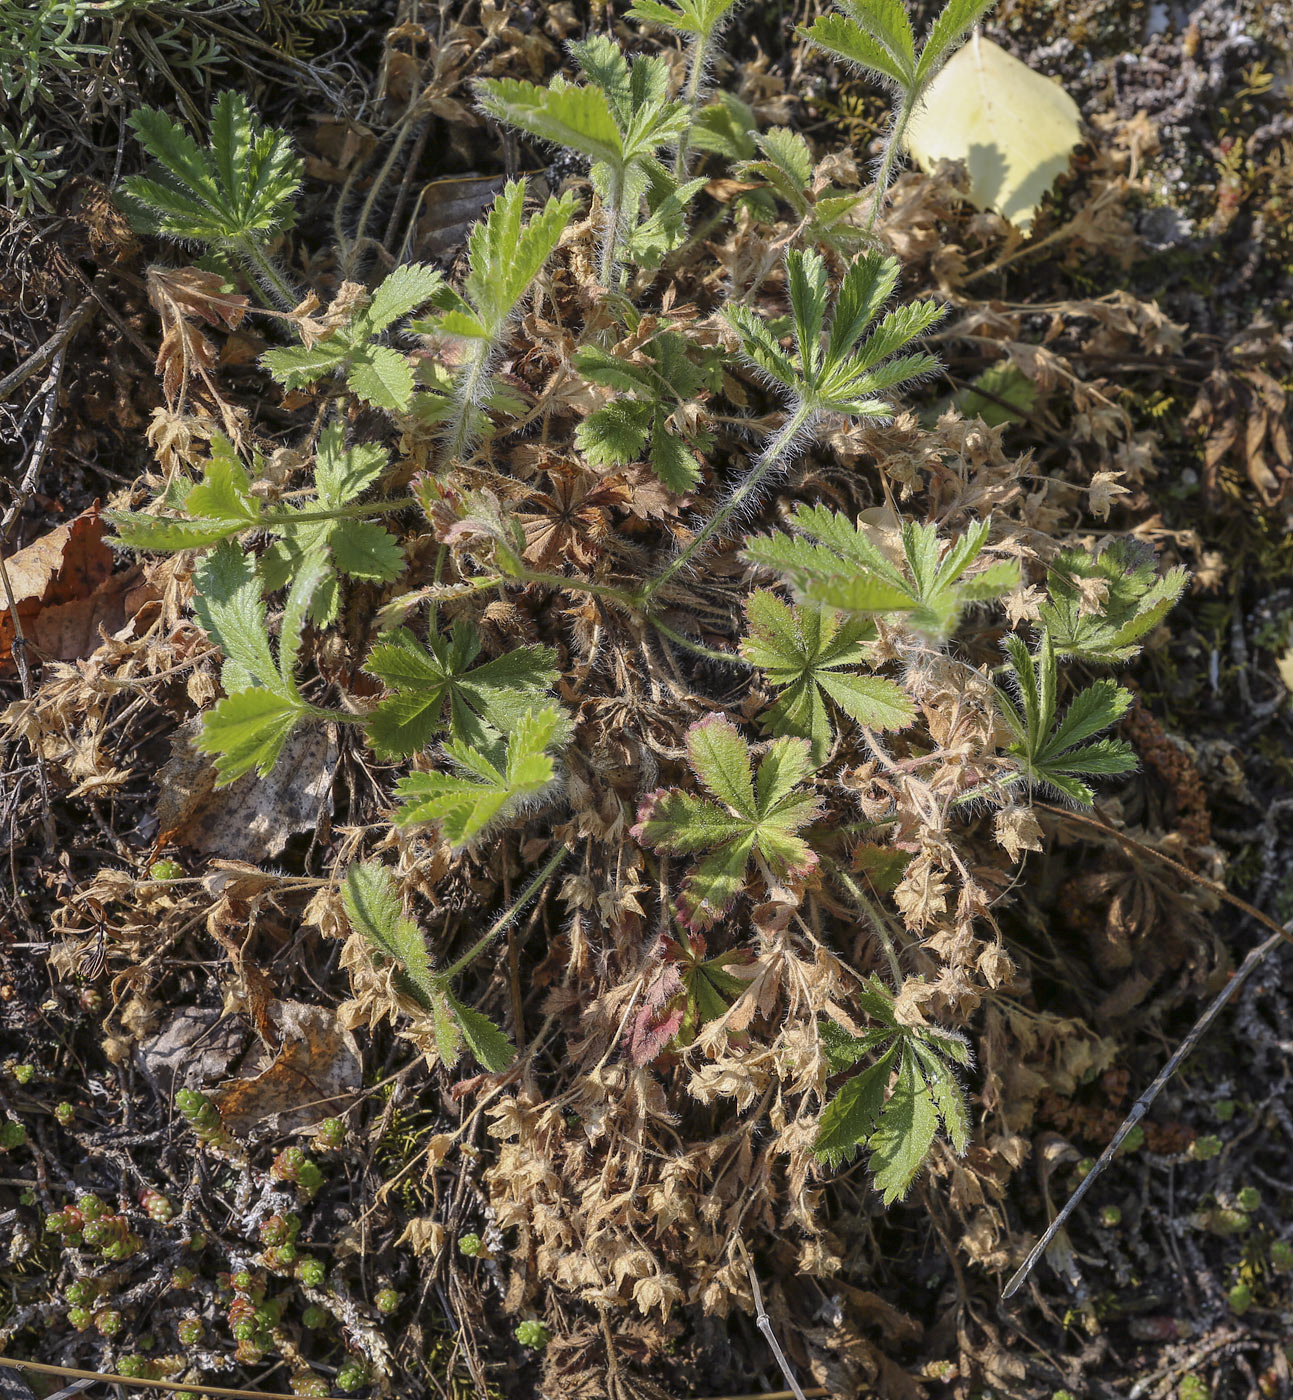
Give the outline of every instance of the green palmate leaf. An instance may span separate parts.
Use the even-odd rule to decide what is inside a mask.
[[[632,834],[640,843],[666,852],[687,853],[712,851],[688,876],[680,896],[680,905],[693,926],[709,925],[728,907],[744,885],[750,860],[762,857],[777,879],[805,877],[816,865],[816,856],[798,832],[818,815],[819,805],[815,795],[801,786],[814,770],[807,742],[786,737],[775,740],[754,770],[748,745],[729,721],[714,716],[691,726],[685,741],[694,773],[714,801],[673,789],[656,791],[642,802]]]
[[[1118,775],[1135,769],[1136,761],[1130,746],[1121,740],[1105,739],[1089,744],[1091,738],[1117,721],[1132,703],[1130,693],[1108,680],[1098,681],[1076,694],[1063,718],[1056,724],[1058,679],[1055,647],[1048,632],[1043,632],[1039,651],[1033,657],[1019,638],[1011,636],[1006,643],[1008,656],[1007,673],[1019,697],[1018,705],[1008,689],[997,687],[999,708],[1015,740],[1007,751],[1017,760],[1021,774],[1030,785],[1049,789],[1081,806],[1091,806],[1095,796],[1083,777]]]
[[[842,283],[825,350],[821,343],[827,298],[827,274],[824,260],[815,251],[796,251],[787,254],[786,267],[796,345],[794,356],[786,356],[764,323],[748,307],[734,306],[724,310],[751,361],[785,388],[794,400],[814,411],[838,412],[854,417],[886,418],[893,413],[892,405],[879,395],[933,369],[933,358],[922,354],[889,359],[943,314],[934,303],[912,303],[886,316],[869,336],[865,334],[897,277],[896,260],[866,253],[851,266]]]
[[[904,566],[902,570],[885,555],[864,527],[822,507],[799,506],[791,517],[796,536],[776,535],[747,540],[746,557],[780,572],[808,599],[847,611],[868,614],[903,612],[910,627],[940,642],[953,634],[964,608],[1011,591],[1019,581],[1016,561],[1000,561],[967,576],[988,541],[990,521],[971,525],[945,549],[934,527],[905,523],[902,532]]]
[[[790,607],[768,591],[753,594],[747,603],[748,633],[740,648],[745,659],[766,672],[769,681],[783,692],[762,718],[772,733],[797,735],[810,740],[814,762],[824,763],[834,738],[825,697],[829,697],[848,717],[869,728],[885,730],[901,728],[914,720],[914,705],[896,683],[879,677],[854,675],[843,669],[867,663],[866,643],[874,639],[875,627],[863,618],[844,619],[832,610],[814,606]]]
[[[250,239],[258,242],[292,225],[295,198],[300,186],[301,165],[292,152],[286,133],[269,128],[257,131],[246,99],[228,90],[218,96],[212,112],[209,148],[200,149],[189,134],[160,111],[144,107],[131,114],[130,122],[146,152],[158,163],[148,176],[132,176],[125,181],[126,193],[153,214],[159,231],[175,238],[238,251]]]
[[[365,339],[378,335],[429,302],[443,286],[443,275],[435,268],[418,264],[404,264],[392,271],[375,290],[368,304],[356,317],[353,323],[354,339]]]
[[[482,645],[469,623],[456,622],[449,638],[432,637],[426,649],[403,627],[382,635],[364,667],[393,693],[381,701],[368,720],[365,731],[376,753],[385,757],[408,755],[428,745],[448,722],[454,739],[480,748],[495,743],[537,703],[556,681],[555,652],[540,646],[521,647],[473,669]]]
[[[773,128],[763,133],[752,132],[748,140],[758,145],[759,158],[743,157],[733,172],[740,181],[762,181],[768,188],[750,199],[759,216],[768,220],[776,217],[776,199],[789,206],[797,219],[804,223],[807,241],[828,245],[842,253],[855,249],[861,240],[861,230],[850,222],[850,216],[863,199],[861,192],[819,187],[815,179],[812,153],[806,139],[799,133],[786,128]]]
[[[689,426],[686,415],[675,412],[709,385],[714,375],[691,360],[685,338],[676,332],[663,331],[635,350],[631,361],[596,346],[583,347],[575,356],[576,367],[587,380],[615,391],[617,396],[604,407],[596,410],[577,427],[574,441],[593,466],[622,466],[646,456],[659,479],[672,490],[680,493],[693,489],[700,479],[701,467],[696,453],[712,446],[712,437],[701,429]]]
[[[343,903],[350,923],[369,943],[397,964],[408,981],[410,994],[429,1012],[436,1006],[439,990],[423,934],[417,923],[405,915],[394,875],[378,861],[351,864],[347,870],[343,886]]]
[[[812,43],[826,52],[848,63],[877,74],[881,79],[903,90],[910,85],[912,74],[902,61],[871,35],[843,15],[829,15],[817,19],[801,33]]]
[[[444,751],[460,770],[456,773],[415,772],[398,781],[396,789],[403,802],[395,817],[398,825],[437,821],[450,844],[460,847],[482,833],[490,824],[513,814],[524,802],[540,797],[555,778],[555,765],[548,748],[565,734],[560,714],[554,708],[530,709],[520,718],[507,737],[485,750],[451,739]]]
[[[413,263],[396,268],[375,290],[367,306],[356,313],[347,325],[337,328],[328,338],[314,345],[270,350],[261,357],[261,363],[275,379],[289,389],[301,389],[332,373],[344,373],[351,392],[366,402],[390,412],[406,412],[412,403],[415,378],[407,357],[392,347],[376,343],[374,338],[433,298],[443,287],[443,276],[438,270]]]
[[[1162,620],[1178,600],[1189,574],[1178,566],[1159,578],[1152,553],[1135,541],[1115,541],[1094,557],[1081,550],[1063,550],[1048,567],[1048,597],[1039,610],[1039,620],[1051,639],[1057,657],[1074,656],[1095,664],[1117,664],[1130,660],[1138,650],[1138,642]]]
[[[273,769],[289,736],[306,711],[295,698],[267,689],[254,688],[238,691],[225,697],[204,715],[202,729],[194,743],[200,751],[213,755],[218,776],[217,786],[226,786],[254,769],[264,778]]]
[[[738,0],[669,0],[668,4],[657,0],[636,0],[628,13],[631,18],[664,26],[676,32],[698,37],[712,35],[730,14]]]

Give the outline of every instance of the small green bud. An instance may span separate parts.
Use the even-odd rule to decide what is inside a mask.
[[[328,1397],[330,1389],[326,1379],[312,1372],[307,1371],[293,1375],[290,1381],[292,1393],[296,1395],[310,1397]]]
[[[367,1365],[357,1359],[353,1359],[346,1362],[338,1369],[334,1383],[337,1389],[345,1393],[352,1393],[367,1384],[369,1379]]]
[[[1059,1390],[1052,1393],[1051,1400],[1076,1400],[1072,1393],[1066,1390]]]
[[[1119,1153],[1133,1153],[1137,1151],[1143,1146],[1145,1139],[1145,1132],[1142,1125],[1136,1124],[1128,1133],[1119,1149]]]
[[[1204,1379],[1192,1374],[1183,1377],[1177,1388],[1177,1400],[1211,1400],[1211,1391]]]
[[[1240,1282],[1230,1288],[1227,1295],[1227,1300],[1232,1311],[1237,1315],[1242,1315],[1252,1306],[1253,1298],[1251,1287],[1246,1283]]]
[[[458,1248],[463,1255],[473,1258],[481,1254],[483,1247],[481,1237],[475,1233],[468,1233],[461,1236],[458,1241]]]
[[[170,1277],[170,1287],[179,1290],[185,1290],[191,1288],[196,1278],[195,1270],[181,1265],[173,1270]]]
[[[240,1364],[250,1366],[259,1364],[264,1355],[264,1351],[254,1339],[239,1340],[235,1353],[235,1358]]]
[[[1270,1246],[1269,1257],[1271,1266],[1278,1271],[1287,1272],[1293,1269],[1293,1243],[1281,1239],[1273,1240]]]
[[[326,1276],[326,1271],[324,1263],[316,1257],[306,1256],[298,1261],[296,1267],[296,1277],[304,1286],[316,1288],[322,1285]]]
[[[1231,1099],[1223,1099],[1215,1102],[1213,1108],[1217,1120],[1224,1123],[1232,1120],[1237,1108],[1237,1102]]]
[[[55,1106],[54,1112],[55,1120],[64,1128],[70,1127],[75,1119],[75,1107],[69,1102],[64,1101]]]
[[[250,1341],[254,1339],[258,1330],[254,1320],[245,1320],[234,1323],[231,1329],[233,1337],[237,1342]]]
[[[1122,1210],[1116,1205],[1111,1205],[1104,1206],[1100,1213],[1101,1223],[1108,1228],[1115,1228],[1122,1222]]]
[[[391,1314],[397,1311],[401,1302],[401,1294],[393,1288],[384,1288],[378,1292],[374,1300],[374,1304],[378,1311],[384,1314]]]
[[[1202,1135],[1193,1142],[1189,1150],[1189,1156],[1196,1161],[1206,1161],[1214,1158],[1219,1155],[1222,1149],[1221,1139],[1213,1135]]]
[[[330,1314],[322,1307],[311,1303],[303,1311],[301,1320],[304,1327],[308,1329],[316,1329],[326,1326],[330,1318]]]
[[[162,1193],[149,1187],[140,1192],[139,1198],[141,1206],[153,1221],[160,1224],[169,1223],[175,1216],[175,1208],[169,1199]]]
[[[180,879],[184,877],[184,869],[177,861],[170,859],[163,859],[153,862],[149,869],[149,878],[156,881],[167,881]]]
[[[120,1332],[123,1324],[123,1318],[121,1312],[116,1309],[101,1309],[94,1316],[94,1324],[101,1335],[108,1338],[115,1336]]]
[[[12,1067],[12,1074],[15,1080],[21,1085],[29,1085],[35,1077],[35,1067],[30,1064],[20,1064]]]
[[[90,1279],[78,1279],[68,1284],[64,1290],[64,1296],[70,1307],[85,1307],[94,1301],[98,1293],[97,1283]]]
[[[326,1150],[337,1150],[344,1144],[347,1132],[347,1127],[343,1119],[333,1117],[324,1120],[318,1126],[316,1133],[316,1141],[319,1147]]]
[[[202,1319],[196,1316],[187,1316],[180,1321],[177,1327],[177,1332],[181,1344],[188,1348],[198,1347],[203,1341],[205,1329]]]
[[[207,1240],[205,1233],[200,1231],[194,1231],[189,1237],[186,1242],[186,1246],[191,1252],[198,1253],[202,1252],[206,1248]]]
[[[1261,1192],[1256,1188],[1249,1185],[1240,1189],[1236,1196],[1236,1203],[1239,1209],[1249,1213],[1256,1211],[1261,1206]]]
[[[259,1227],[259,1233],[263,1246],[280,1246],[286,1244],[291,1237],[287,1222],[282,1215],[275,1214],[262,1221]]]
[[[151,1362],[145,1357],[141,1355],[129,1355],[120,1359],[116,1366],[119,1374],[126,1377],[141,1378],[150,1378],[154,1369]]]
[[[247,1270],[239,1270],[231,1274],[231,1285],[237,1292],[250,1293],[254,1286],[254,1279],[252,1273]]]
[[[77,1208],[85,1221],[90,1222],[99,1220],[108,1214],[108,1208],[98,1196],[92,1193],[85,1193],[77,1200]]]
[[[515,1337],[522,1345],[537,1349],[543,1349],[551,1340],[553,1336],[542,1322],[534,1319],[520,1322],[515,1329]]]
[[[67,1315],[69,1324],[78,1332],[84,1331],[94,1323],[94,1316],[88,1308],[82,1307],[68,1308]]]
[[[22,1123],[11,1119],[7,1119],[0,1123],[0,1152],[15,1150],[23,1146],[27,1140],[27,1132]]]

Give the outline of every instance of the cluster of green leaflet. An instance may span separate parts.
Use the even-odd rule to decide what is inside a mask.
[[[412,496],[381,496],[388,454],[375,443],[349,440],[339,413],[309,440],[310,497],[276,500],[224,439],[215,439],[200,480],[175,479],[148,509],[114,514],[120,544],[138,550],[196,552],[194,613],[223,656],[223,696],[205,715],[200,740],[224,783],[271,770],[300,725],[355,725],[378,759],[410,765],[396,783],[395,825],[434,823],[457,849],[553,800],[571,724],[555,698],[556,652],[530,645],[482,661],[482,638],[467,621],[381,631],[360,662],[381,698],[346,694],[335,676],[301,679],[308,630],[337,623],[349,587],[435,600],[445,549],[432,583],[410,577],[400,520],[441,500],[456,471],[517,405],[494,373],[527,295],[570,228],[576,198],[566,193],[525,218],[525,185],[509,182],[468,238],[466,274],[455,287],[434,267],[402,265],[297,344],[267,351],[263,368],[288,390],[321,385],[438,435],[438,459]],[[916,343],[942,315],[932,300],[893,306],[899,263],[869,248],[854,216],[860,195],[814,189],[809,145],[794,131],[755,132],[750,110],[728,95],[704,104],[705,79],[733,0],[636,0],[632,16],[676,31],[689,48],[683,92],[674,94],[663,58],[629,58],[605,35],[571,45],[581,82],[482,81],[480,107],[501,123],[584,156],[598,201],[603,307],[568,368],[592,387],[572,444],[594,468],[646,461],[668,491],[700,492],[716,434],[705,424],[704,397],[722,392],[722,353],[667,322],[640,337],[624,274],[656,268],[690,238],[689,214],[706,180],[689,175],[696,153],[726,157],[754,211],[790,207],[802,241],[783,260],[788,316],[769,319],[746,298],[722,306],[722,318],[747,360],[784,402],[784,418],[725,498],[655,575],[630,586],[533,573],[496,505],[494,574],[463,577],[458,592],[529,584],[589,592],[663,630],[658,607],[825,423],[888,419],[897,393],[938,366]],[[900,674],[875,674],[878,623],[909,652],[951,649],[966,610],[994,602],[1021,584],[1018,561],[991,553],[991,520],[950,534],[910,520],[891,533],[818,505],[798,505],[784,529],[744,540],[744,557],[790,590],[752,593],[739,654],[775,694],[758,718],[773,737],[761,751],[721,716],[694,725],[685,740],[694,786],[663,788],[643,800],[632,835],[645,848],[689,862],[678,896],[679,919],[694,930],[666,987],[687,1006],[642,1033],[648,1058],[684,1020],[721,1014],[744,985],[694,932],[723,918],[754,881],[774,894],[823,876],[816,836],[842,728],[899,732],[918,717]],[[1061,715],[1057,659],[1124,662],[1177,598],[1184,581],[1117,545],[1094,557],[1069,551],[1054,562],[1033,648],[1012,635],[996,679],[1010,785],[1089,804],[1088,777],[1125,772],[1133,763],[1126,745],[1102,735],[1130,703],[1126,690],[1102,679],[1077,692]],[[157,111],[136,112],[133,125],[157,169],[127,181],[128,195],[162,233],[193,245],[278,303],[296,299],[272,255],[272,239],[290,224],[301,171],[284,132],[258,129],[243,99],[227,93],[216,104],[207,148]],[[969,1116],[956,1072],[969,1058],[958,1036],[896,1020],[893,990],[869,978],[856,1002],[875,1027],[858,1038],[827,1021],[820,1032],[831,1074],[866,1063],[828,1102],[816,1146],[829,1164],[864,1146],[887,1201],[905,1192],[941,1124],[957,1151],[969,1141]],[[369,861],[351,867],[343,891],[350,922],[389,963],[403,993],[430,1017],[446,1065],[467,1049],[489,1070],[505,1069],[512,1052],[498,1027],[456,999],[450,983],[516,911],[449,968],[436,968],[387,868]],[[841,0],[842,13],[814,21],[808,40],[880,76],[898,96],[872,216],[879,207],[905,121],[934,74],[992,0],[951,0],[919,48],[900,0]],[[401,348],[410,336],[454,345],[451,371]],[[562,858],[559,849],[521,900],[531,897]],[[269,600],[282,593],[275,646]]]

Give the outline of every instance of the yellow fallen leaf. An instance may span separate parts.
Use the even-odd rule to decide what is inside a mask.
[[[931,85],[921,110],[913,115],[906,134],[907,149],[923,170],[931,171],[940,159],[964,160],[969,174],[969,198],[978,208],[994,210],[1026,233],[1031,227],[1038,203],[1068,166],[1073,147],[1081,140],[1079,107],[1057,82],[1030,69],[997,45],[976,33],[952,58]]]

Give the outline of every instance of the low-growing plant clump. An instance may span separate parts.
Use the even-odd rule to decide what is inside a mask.
[[[796,31],[796,56],[888,94],[873,179],[712,79],[739,16],[733,0],[641,0],[517,78],[499,57],[453,74],[454,113],[555,164],[540,174],[497,180],[447,258],[371,230],[401,156],[446,114],[411,92],[361,200],[349,175],[331,239],[304,256],[311,182],[329,162],[229,88],[196,121],[138,104],[117,207],[157,255],[141,283],[162,327],[148,465],[95,519],[141,593],[90,661],[54,663],[5,716],[40,766],[81,772],[79,792],[123,789],[130,761],[91,771],[116,726],[150,721],[172,747],[156,812],[62,890],[59,1015],[103,1020],[106,1063],[148,1080],[164,1125],[108,1127],[106,1076],[50,1097],[36,1065],[12,1064],[0,1146],[22,1191],[10,1257],[25,1261],[0,1336],[62,1328],[73,1363],[129,1378],[240,1385],[268,1369],[294,1392],[635,1394],[628,1374],[665,1366],[688,1317],[697,1337],[750,1312],[829,1393],[920,1393],[897,1357],[913,1343],[898,1307],[850,1283],[901,1243],[897,1213],[914,1192],[948,1253],[1004,1281],[1065,1196],[1087,1178],[1128,1104],[1111,1027],[1176,968],[1207,963],[1201,915],[1219,887],[1210,842],[1153,835],[1135,774],[1162,776],[1197,823],[1186,765],[1123,670],[1162,641],[1190,577],[1165,529],[1107,527],[1149,449],[1111,394],[965,290],[965,247],[939,252],[957,175],[899,174],[907,129],[946,64],[990,14],[994,0],[951,0],[919,30],[898,0],[846,0]],[[1291,1266],[1278,1212],[1258,1185],[1219,1169],[1220,1138],[1147,1120],[1122,1145],[1203,1180],[1189,1238],[1245,1240],[1223,1292],[1229,1316],[1276,1304]],[[1152,361],[1172,339],[1157,309],[1125,295],[1050,308],[1054,344],[1100,309],[1120,350]],[[1039,991],[1075,975],[1048,909],[1085,927],[1098,975],[1138,975],[1066,1009]],[[1037,400],[1035,382],[1071,395],[1070,464],[1010,445]],[[1124,1283],[1145,1262],[1123,1243],[1131,1203],[1119,1195],[1090,1212],[1100,1257]],[[986,356],[975,383],[940,399],[947,359],[969,345]],[[44,7],[40,63],[64,68],[82,55]],[[1008,264],[1002,221],[982,213],[965,239]],[[1096,1321],[1070,1242],[1046,1256]],[[217,948],[220,992],[204,994],[198,939]],[[766,1377],[762,1351],[713,1374]],[[191,1036],[169,1012],[188,999],[202,1012]],[[705,1383],[695,1347],[678,1383]],[[1071,869],[1084,838],[1102,863]],[[1028,1226],[1001,1204],[1023,1192]]]

